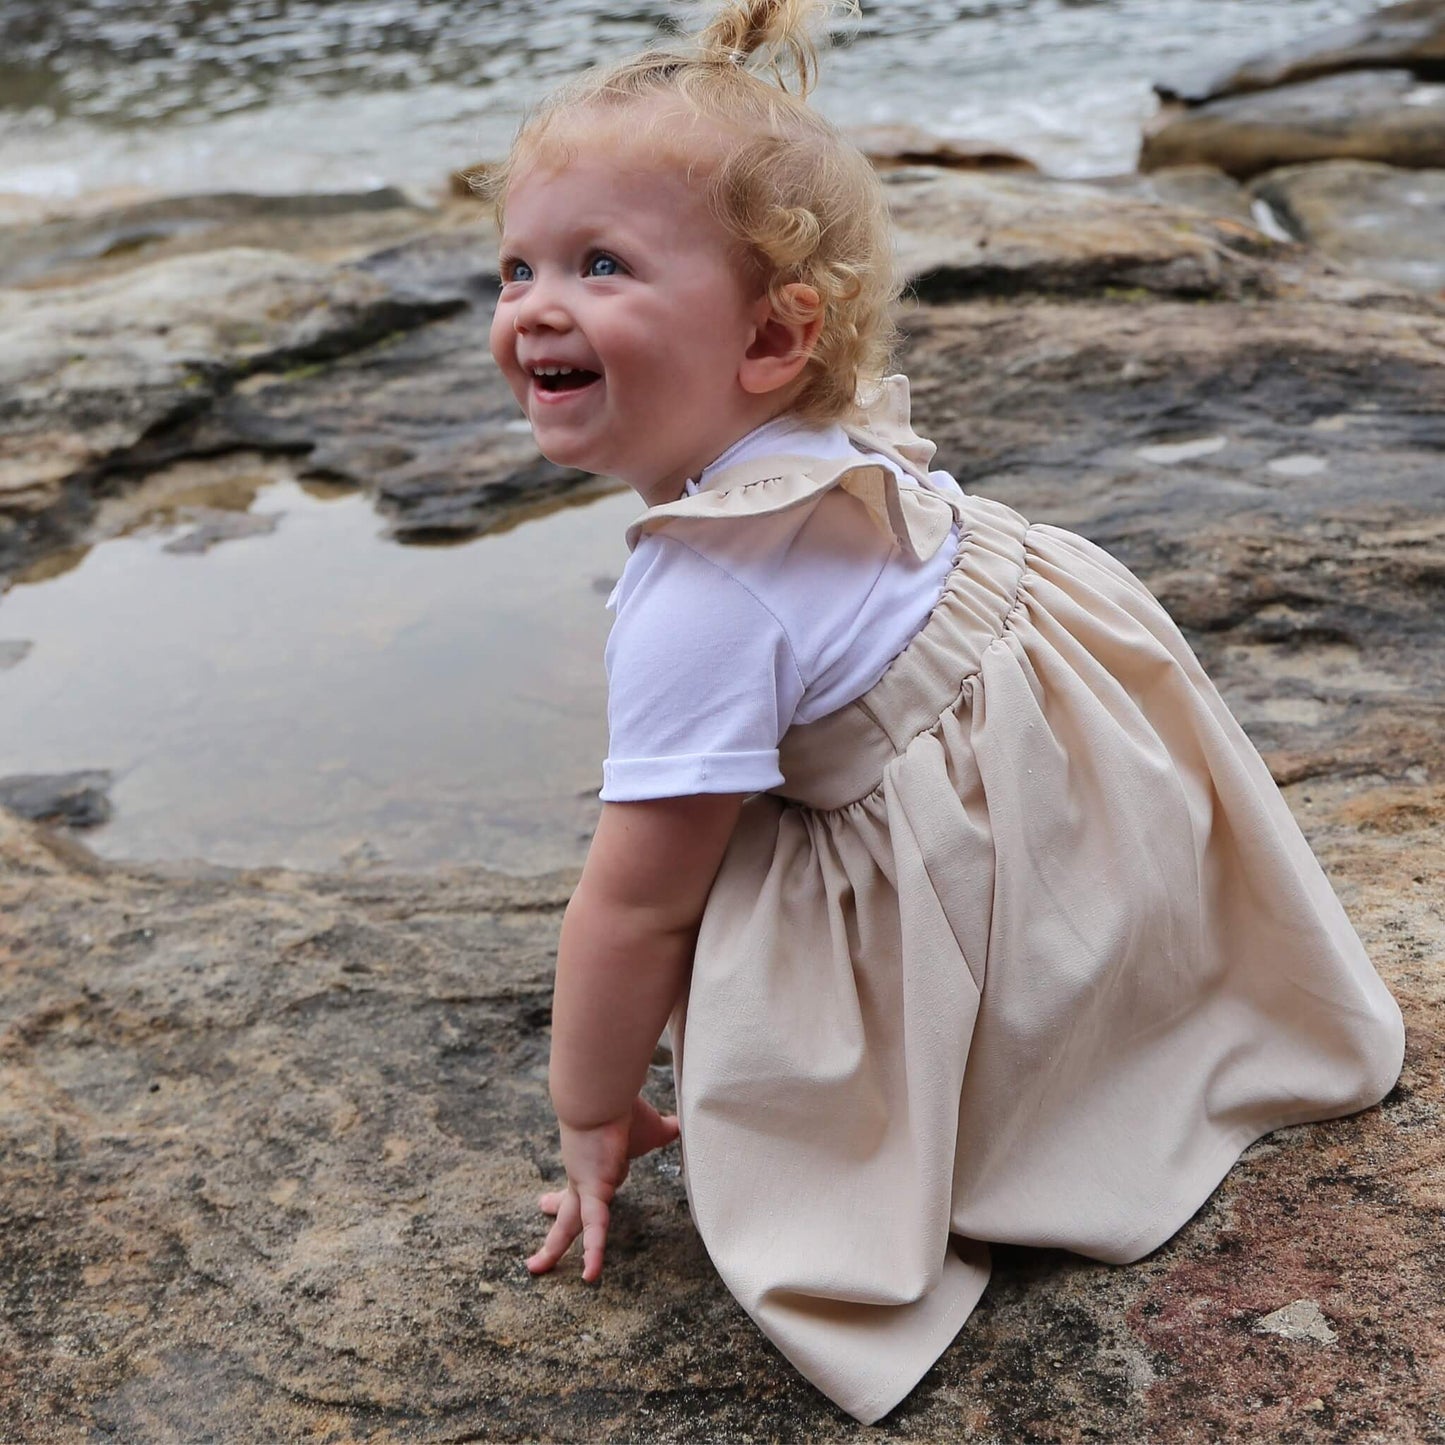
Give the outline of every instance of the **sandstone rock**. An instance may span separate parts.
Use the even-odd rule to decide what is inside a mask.
[[[282,195],[220,194],[156,198],[104,211],[50,219],[39,225],[0,225],[0,287],[45,281],[49,285],[116,273],[169,256],[238,247],[271,249],[308,254],[321,259],[347,259],[358,251],[371,251],[436,225],[436,218],[393,187],[352,194]]]
[[[580,485],[582,476],[543,461],[487,353],[486,322],[495,290],[495,231],[485,223],[457,224],[454,219],[335,270],[269,253],[222,252],[159,263],[108,281],[0,298],[0,327],[18,339],[7,362],[26,395],[0,453],[0,520],[11,519],[11,536],[0,535],[0,565],[85,523],[91,495],[121,468],[134,476],[178,458],[249,448],[303,455],[311,475],[350,482],[374,493],[398,536],[418,540],[466,536],[495,524],[511,507]],[[887,187],[900,219],[902,260],[922,296],[1044,291],[1083,295],[1109,288],[1193,295],[1240,295],[1273,282],[1264,258],[1280,248],[1241,222],[1041,179],[911,168],[889,173]],[[286,335],[276,320],[307,311],[318,334]],[[364,295],[378,310],[351,324]],[[113,231],[120,221],[102,215],[96,224]]]
[[[1294,83],[1348,70],[1389,68],[1407,69],[1425,79],[1445,79],[1445,0],[1408,0],[1354,22],[1333,28],[1219,71],[1157,84],[1155,88],[1162,98],[1195,105],[1222,97]]]
[[[67,508],[83,514],[90,505],[87,473],[117,465],[143,441],[206,409],[241,378],[264,367],[291,369],[354,350],[460,307],[462,298],[443,301],[406,295],[375,276],[265,251],[235,249],[181,257],[83,285],[39,291],[0,291],[0,522],[10,522],[9,534],[0,531],[0,566],[57,531]]]
[[[1136,568],[1182,624],[1283,783],[1342,773],[1400,778],[1445,736],[1445,656],[1423,643],[1435,631],[1445,547],[1445,475],[1437,459],[1445,434],[1445,310],[1422,303],[1361,308],[1299,297],[1286,302],[1027,305],[979,302],[923,309],[911,320],[909,362],[921,427],[965,486],[1091,536]],[[1362,700],[1381,688],[1374,710]]]
[[[59,822],[78,829],[103,824],[111,815],[111,805],[105,793],[112,781],[110,772],[100,770],[40,775],[14,775],[0,779],[0,806],[23,818],[39,821]]]
[[[1445,84],[1423,83],[1407,70],[1386,70],[1337,75],[1251,94],[1216,100],[1182,113],[1165,111],[1159,127],[1145,137],[1140,160],[1141,170],[1207,162],[1242,180],[1277,167],[1329,159],[1371,160],[1404,167],[1445,167]]]
[[[498,282],[498,235],[494,223],[473,213],[465,223],[434,230],[371,253],[356,263],[359,268],[410,294],[430,296],[441,301],[463,295],[490,313]]]
[[[609,1267],[599,1290],[580,1287],[574,1266],[534,1282],[519,1261],[540,1235],[535,1195],[559,1170],[545,1093],[549,973],[569,877],[516,880],[461,869],[414,877],[114,867],[0,813],[0,1437],[47,1445],[85,1438],[192,1439],[196,1421],[234,1445],[285,1440],[836,1440],[858,1433],[768,1348],[716,1279],[687,1218],[675,1153],[639,1161],[616,1204]],[[1445,1404],[1438,1373],[1445,1019],[1445,649],[1439,645],[1445,572],[1445,311],[1423,298],[1353,291],[1306,272],[1233,300],[1041,290],[909,309],[906,353],[920,426],[966,485],[1106,542],[1171,606],[1268,758],[1408,1020],[1407,1073],[1383,1107],[1356,1118],[1279,1133],[1251,1152],[1186,1230],[1140,1264],[1116,1269],[1045,1252],[1000,1249],[984,1305],[886,1428],[908,1440],[1276,1440],[1426,1439]],[[422,345],[474,348],[481,319],[464,313],[306,377],[256,381],[244,402],[269,408],[264,424],[307,429],[309,408],[346,412],[338,375],[352,367],[380,397],[437,374]],[[1328,1349],[1254,1331],[1284,1300],[1313,1301],[1340,1342]]]
[[[1405,170],[1373,163],[1341,161],[1286,168],[1268,173],[1254,182],[1251,193],[1268,204],[1291,233],[1332,257],[1386,281],[1431,293],[1445,292],[1445,170]]]
[[[464,538],[493,527],[514,509],[587,484],[586,474],[547,462],[537,451],[530,429],[488,351],[489,311],[472,308],[307,374],[259,373],[192,424],[175,429],[167,444],[177,454],[200,454],[234,445],[303,455],[305,475],[357,484],[375,497],[395,536],[417,542]]]
[[[849,138],[880,170],[919,165],[973,171],[1037,172],[1037,167],[1028,159],[1006,149],[989,143],[942,137],[915,125],[898,123],[854,128],[847,132]]]
[[[899,262],[912,289],[924,299],[1039,292],[1084,295],[1111,289],[1193,296],[1240,295],[1268,284],[1269,271],[1259,260],[1277,245],[1251,226],[1084,185],[1027,177],[981,175],[917,168],[886,173],[885,188],[897,225]]]
[[[1171,207],[1184,207],[1203,212],[1207,215],[1243,223],[1258,230],[1258,221],[1248,192],[1235,180],[1216,167],[1202,164],[1162,168],[1151,173],[1136,173],[1090,180],[1092,187],[1117,195],[1130,195]]]

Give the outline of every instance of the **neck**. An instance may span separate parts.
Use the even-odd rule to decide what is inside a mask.
[[[650,507],[676,500],[684,494],[686,484],[699,478],[704,470],[733,446],[754,431],[787,413],[793,397],[782,400],[771,396],[756,398],[759,405],[746,410],[728,423],[710,431],[706,441],[698,447],[681,467],[670,468],[664,477],[654,480],[624,478]]]

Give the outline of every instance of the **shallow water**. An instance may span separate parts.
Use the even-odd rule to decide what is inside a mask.
[[[98,0],[0,0],[0,189],[62,198],[105,187],[162,190],[346,190],[388,182],[431,193],[450,169],[501,154],[523,108],[561,76],[645,43],[667,18],[698,13],[683,6],[575,0]],[[1081,175],[1128,171],[1135,161],[1141,124],[1155,109],[1150,82],[1184,68],[1219,64],[1375,10],[1374,0],[878,0],[838,34],[846,44],[828,59],[818,103],[847,124],[913,120],[943,133],[1012,145],[1056,173]]]
[[[225,495],[189,497],[275,520],[275,532],[221,543],[200,556],[167,552],[192,526],[163,512],[128,534],[41,564],[0,599],[0,642],[30,642],[21,659],[0,674],[0,774],[112,769],[115,819],[86,838],[102,855],[321,868],[381,862],[407,868],[476,861],[527,874],[578,863],[595,817],[605,743],[605,597],[626,554],[621,533],[640,505],[629,491],[555,509],[514,529],[448,548],[402,547],[381,538],[381,522],[362,496],[301,484],[268,462],[252,476],[231,478]]]

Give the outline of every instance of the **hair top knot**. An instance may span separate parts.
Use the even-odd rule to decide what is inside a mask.
[[[818,72],[818,49],[813,37],[835,13],[857,14],[857,0],[728,0],[697,38],[699,58],[729,63],[740,68],[749,68],[755,57],[782,89],[806,98],[815,85]]]

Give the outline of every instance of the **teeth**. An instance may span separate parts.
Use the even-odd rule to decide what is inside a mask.
[[[537,376],[563,376],[573,374],[575,369],[567,366],[532,367],[533,374]]]

